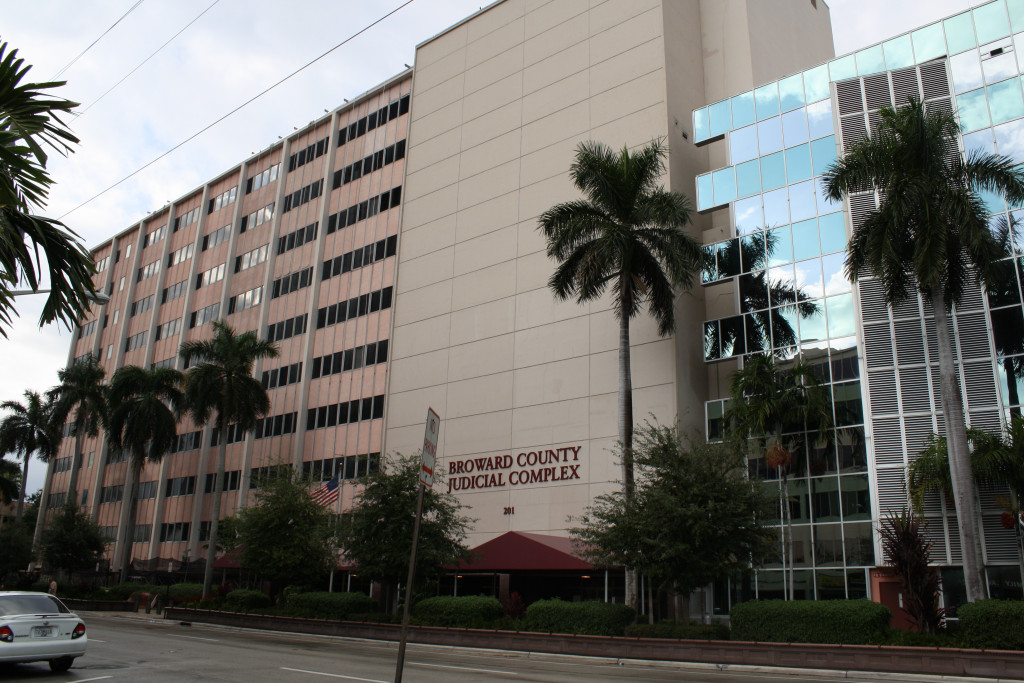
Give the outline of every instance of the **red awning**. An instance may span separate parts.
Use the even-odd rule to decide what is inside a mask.
[[[522,532],[509,531],[472,549],[475,557],[468,562],[459,562],[458,569],[465,571],[496,571],[501,572],[524,571],[592,571],[592,566],[578,556],[571,539],[564,537]]]

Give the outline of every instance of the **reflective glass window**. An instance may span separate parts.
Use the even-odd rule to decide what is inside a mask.
[[[778,84],[780,97],[781,111],[786,112],[792,110],[805,104],[804,96],[803,75],[798,73],[792,76],[780,80]]]
[[[718,321],[709,321],[704,323],[704,358],[706,361],[717,360],[721,357],[720,353],[719,338],[719,328]]]
[[[1001,54],[983,59],[981,63],[984,76],[985,82],[991,84],[1018,75],[1018,72],[1015,55],[1010,50]]]
[[[763,220],[761,200],[761,196],[755,196],[748,199],[741,200],[734,203],[733,208],[735,216],[736,234],[741,235],[749,234],[762,229],[764,224]]]
[[[996,262],[993,266],[993,280],[994,286],[987,290],[989,304],[991,308],[1021,303],[1020,291],[1017,280],[1015,262],[1011,259]],[[1020,328],[1018,336],[1024,337],[1024,328]],[[1020,350],[1024,351],[1024,339],[1021,340]]]
[[[774,117],[761,121],[757,124],[758,142],[758,148],[762,156],[779,150],[783,148],[781,122],[779,117]]]
[[[752,125],[731,131],[729,135],[730,157],[733,165],[758,157],[757,134],[757,128]]]
[[[702,283],[708,283],[720,279],[716,264],[715,254],[717,250],[715,245],[704,245],[702,248]]]
[[[810,154],[810,149],[807,144],[803,144],[796,147],[790,148],[785,150],[788,182],[792,183],[804,180],[811,177],[812,173]]]
[[[976,47],[976,43],[973,22],[970,12],[965,12],[959,15],[949,18],[944,21],[946,40],[949,52],[954,54],[968,49]]]
[[[841,472],[867,472],[867,458],[864,432],[862,428],[836,430],[836,442],[839,460],[839,467]],[[856,358],[854,354],[851,365],[856,368]],[[834,372],[833,377],[838,379]]]
[[[822,277],[821,264],[819,259],[815,258],[807,260],[800,261],[795,264],[796,284],[800,292],[805,296],[812,299],[824,297],[824,289]]]
[[[811,152],[813,160],[813,175],[823,175],[827,170],[836,160],[836,147],[834,134],[829,136],[815,140],[811,144]]]
[[[772,252],[769,256],[767,266],[772,267],[790,263],[793,261],[793,248],[791,228],[788,225],[770,230],[770,236],[769,241],[772,245]]]
[[[816,522],[838,522],[841,518],[841,514],[839,490],[839,477],[835,476],[812,479],[814,507],[814,518]]]
[[[886,68],[890,70],[908,67],[914,65],[914,58],[911,40],[909,35],[904,35],[888,41],[883,44],[884,55]]]
[[[986,128],[974,133],[963,135],[964,147],[965,154],[969,155],[973,152],[991,154],[996,152],[992,129]],[[1013,125],[1014,124],[1006,124],[1002,127]]]
[[[709,117],[709,127],[711,138],[723,134],[731,129],[731,111],[729,99],[713,104],[708,107]]]
[[[761,192],[759,162],[755,159],[750,161],[742,163],[736,166],[737,197],[747,197]]]
[[[1003,403],[1005,406],[1020,405],[1024,399],[1024,362],[1024,355],[1003,360],[997,364],[997,371]]]
[[[842,496],[843,517],[844,521],[871,520],[871,511],[868,475],[847,475],[840,477],[840,485]]]
[[[846,56],[832,61],[828,63],[830,80],[833,81],[845,80],[851,78],[856,77],[856,67],[854,55],[851,54]]]
[[[785,187],[774,191],[763,193],[764,219],[764,227],[768,229],[790,223],[789,222],[788,196]]]
[[[961,126],[966,133],[991,125],[984,89],[979,89],[956,96]]]
[[[828,331],[830,337],[838,337],[856,334],[856,319],[852,293],[839,295],[826,298],[826,309],[828,317]]]
[[[844,541],[847,567],[854,566],[871,566],[875,564],[872,524],[868,522],[857,522],[859,523],[844,524]],[[863,573],[848,571],[848,590],[850,598],[866,597],[866,581]]]
[[[851,291],[852,286],[845,274],[845,261],[846,255],[844,251],[823,256],[821,260],[821,265],[823,273],[823,280],[824,292],[826,296],[832,296]]]
[[[823,215],[842,210],[842,200],[835,201],[829,198],[826,194],[825,186],[824,182],[821,178],[817,178],[815,182],[815,189],[816,193],[818,214]]]
[[[808,141],[808,128],[806,111],[802,108],[784,113],[781,118],[783,131],[784,143],[786,147],[790,147]]]
[[[1024,33],[1019,33],[1013,36],[1013,41],[1015,45],[1015,51],[1017,56],[1018,70],[1020,72],[1024,72]],[[1024,3],[1020,3],[1022,7],[1024,7]]]
[[[777,153],[762,157],[760,160],[762,189],[766,191],[784,186],[786,182],[784,157],[782,151]]]
[[[823,254],[845,250],[846,246],[846,235],[845,214],[842,212],[837,212],[826,215],[820,216],[818,220],[818,227],[821,245],[821,250]]]
[[[740,274],[740,265],[738,256],[739,246],[739,238],[735,238],[719,243],[716,250],[717,254],[717,266],[719,278],[733,277]]]
[[[828,99],[830,95],[828,69],[828,65],[824,64],[804,72],[804,85],[806,101],[811,102]]]
[[[732,119],[732,124],[734,128],[745,126],[755,122],[754,96],[752,91],[731,97]]]
[[[983,44],[1009,35],[1010,29],[1005,3],[1001,0],[995,1],[974,9],[972,12],[974,19],[978,43]]]
[[[1007,7],[1012,29],[1014,31],[1019,31],[1024,30],[1024,3],[1019,0],[1011,0]]]
[[[804,343],[810,343],[817,342],[827,339],[827,334],[826,317],[820,299],[815,302],[817,310],[809,315],[804,316],[800,318],[800,341]]]
[[[735,173],[733,167],[727,167],[713,172],[714,204],[717,206],[733,201],[736,197]]]
[[[975,188],[979,196],[985,205],[986,209],[989,214],[998,213],[1006,210],[1007,207],[1002,195],[991,190]]]
[[[798,221],[814,217],[816,213],[815,202],[815,190],[813,181],[807,181],[789,186],[790,219],[793,221]]]
[[[779,114],[779,101],[777,85],[774,82],[756,89],[754,92],[757,120],[761,120]]]
[[[750,272],[763,269],[766,264],[765,251],[766,245],[764,239],[766,232],[758,232],[758,233],[746,236],[742,238],[741,246],[742,262],[741,266],[743,272]]]
[[[704,210],[713,207],[712,184],[711,173],[698,176],[696,180],[697,198],[698,210]]]
[[[809,138],[813,139],[834,133],[831,103],[830,99],[811,104],[806,107],[808,122],[809,134]]]
[[[694,111],[693,116],[694,133],[695,141],[699,142],[708,139],[710,136],[709,132],[707,108],[701,108]]]
[[[942,26],[939,22],[932,25],[919,29],[911,34],[916,62],[920,63],[934,59],[947,53]]]
[[[816,257],[820,254],[818,235],[817,221],[813,219],[793,223],[792,227],[794,250],[794,256],[796,260],[801,260]]]
[[[987,89],[990,108],[993,123],[1001,123],[1024,115],[1024,98],[1022,100],[1020,79],[1014,78],[989,86]]]
[[[862,76],[885,71],[885,64],[881,45],[878,45],[862,50],[856,53],[856,59],[858,74]]]
[[[955,55],[949,59],[955,93],[962,93],[980,87],[983,83],[983,77],[980,60],[976,49]]]

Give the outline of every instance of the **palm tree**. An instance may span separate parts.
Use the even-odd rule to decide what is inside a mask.
[[[22,280],[34,291],[41,286],[44,274],[39,268],[39,250],[45,254],[50,291],[39,321],[41,325],[57,320],[69,325],[87,313],[96,293],[92,277],[95,271],[91,256],[78,241],[78,236],[58,221],[30,214],[33,207],[44,207],[52,180],[46,170],[47,147],[66,155],[78,141],[60,118],[78,105],[65,99],[50,99],[44,91],[62,86],[65,82],[21,83],[30,68],[4,42],[0,46],[0,335],[6,336],[6,328],[12,322],[14,291]]]
[[[771,355],[755,355],[745,359],[743,368],[734,374],[726,422],[735,437],[743,441],[752,440],[765,456],[766,464],[779,472],[781,481],[780,500],[783,528],[782,539],[784,572],[789,571],[788,597],[792,600],[793,593],[791,517],[788,490],[788,473],[795,451],[802,446],[806,432],[815,433],[817,441],[831,442],[832,405],[827,389],[821,386],[812,370],[801,362],[783,368]]]
[[[147,461],[157,463],[173,448],[176,436],[177,415],[183,403],[184,396],[181,390],[182,374],[171,368],[157,368],[148,370],[135,366],[126,366],[117,370],[112,377],[108,390],[110,410],[106,434],[111,447],[129,453],[129,469],[123,494],[119,536],[122,550],[121,581],[127,581],[134,544],[134,532],[138,508],[137,493],[141,471]]]
[[[219,441],[218,462],[208,552],[205,569],[203,594],[208,596],[211,588],[223,489],[228,425],[242,432],[251,430],[259,419],[269,411],[270,403],[267,392],[253,374],[254,363],[260,359],[278,357],[278,349],[273,343],[262,340],[252,331],[236,334],[233,328],[223,321],[214,321],[213,326],[213,338],[205,341],[192,340],[182,344],[179,353],[187,366],[198,363],[189,369],[185,377],[184,392],[184,404],[197,426],[204,426],[213,420]]]
[[[86,358],[58,371],[59,384],[48,392],[47,396],[54,400],[53,419],[58,428],[66,423],[70,417],[72,421],[72,433],[75,437],[75,442],[67,498],[68,504],[75,504],[77,499],[77,480],[82,459],[82,441],[85,436],[95,437],[106,422],[107,414],[107,403],[104,385],[105,369],[94,355],[90,354]]]
[[[45,399],[32,390],[24,391],[25,404],[14,401],[6,401],[0,404],[0,408],[11,412],[0,423],[0,453],[22,454],[23,466],[16,515],[17,523],[22,520],[30,460],[34,453],[44,464],[56,453],[60,440],[59,431],[52,420],[53,406],[53,399]]]
[[[683,231],[690,218],[689,202],[684,195],[664,189],[658,182],[665,169],[666,147],[662,140],[653,141],[632,154],[626,146],[618,153],[600,142],[580,142],[569,176],[586,198],[558,204],[543,213],[538,224],[547,241],[547,254],[559,263],[548,283],[558,301],[573,298],[580,304],[599,299],[611,286],[614,313],[619,322],[618,434],[622,452],[624,498],[629,506],[635,491],[632,444],[634,426],[633,419],[629,321],[638,315],[645,305],[657,320],[660,334],[665,337],[674,330],[674,301],[677,288],[689,288],[703,265],[700,243]],[[635,576],[628,570],[627,603],[635,605]]]
[[[985,205],[978,190],[1000,192],[1015,206],[1024,201],[1024,176],[1008,158],[973,151],[965,160],[956,150],[959,127],[952,113],[937,109],[926,112],[923,104],[911,97],[906,107],[881,109],[877,134],[856,144],[828,170],[824,177],[827,195],[833,200],[873,187],[880,193],[880,206],[854,231],[847,250],[846,273],[853,282],[871,273],[881,280],[888,305],[895,308],[916,289],[933,308],[937,328],[943,420],[948,434],[953,491],[964,557],[964,568],[968,602],[985,598],[981,554],[977,534],[977,494],[972,480],[962,400],[958,387],[949,322],[952,307],[960,302],[964,289],[976,279],[989,286],[994,280],[993,266],[1000,257],[1000,247],[990,231]]]

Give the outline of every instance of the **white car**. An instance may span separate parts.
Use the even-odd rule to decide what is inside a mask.
[[[82,620],[55,597],[46,593],[2,591],[0,595],[0,663],[18,663],[48,661],[51,670],[61,672],[69,669],[75,658],[85,654],[87,643],[86,629]]]

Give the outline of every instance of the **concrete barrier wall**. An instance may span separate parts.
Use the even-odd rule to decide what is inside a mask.
[[[1024,677],[1024,652],[909,647],[738,642],[734,641],[701,641],[572,635],[412,626],[408,642],[417,643],[531,652],[616,658],[721,664],[804,668],[1020,679]],[[181,608],[169,608],[164,612],[167,619],[259,629],[393,641],[398,641],[400,628],[396,625],[318,620],[221,612]]]

